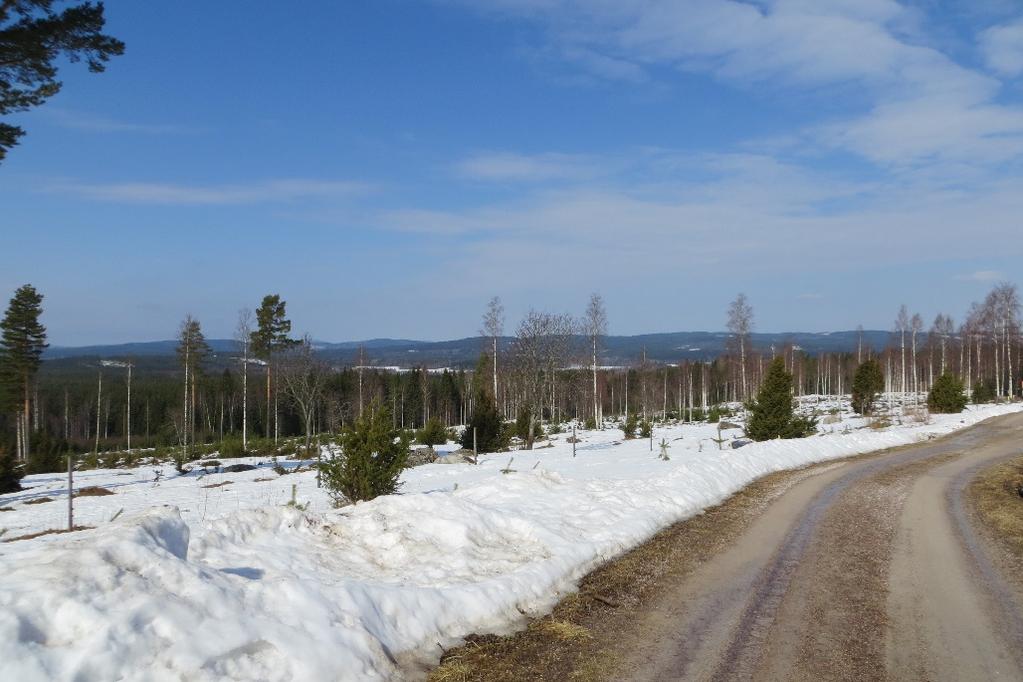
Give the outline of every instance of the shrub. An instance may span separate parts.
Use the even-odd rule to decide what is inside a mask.
[[[219,456],[222,458],[238,458],[246,456],[246,451],[243,446],[241,438],[230,436],[223,439],[219,446]]]
[[[13,455],[8,454],[4,448],[0,445],[0,493],[16,492],[22,489],[20,485],[20,481],[23,475],[23,470],[15,463]]]
[[[973,389],[972,398],[974,404],[993,402],[996,398],[995,388],[992,382],[983,380],[977,382]]]
[[[884,387],[884,376],[879,363],[871,358],[859,366],[854,375],[852,387],[852,406],[854,411],[862,415],[869,415],[873,413],[874,404]]]
[[[747,406],[751,413],[746,429],[747,436],[756,441],[760,441],[778,438],[797,438],[809,435],[816,429],[816,419],[812,417],[797,417],[794,412],[795,401],[792,394],[792,375],[786,371],[783,360],[779,357],[774,360],[769,367],[763,383],[755,399]]]
[[[447,442],[447,431],[443,424],[436,418],[430,418],[416,434],[416,440],[420,443],[431,447],[435,445],[443,444]]]
[[[716,423],[720,421],[722,414],[722,409],[718,406],[713,406],[708,410],[707,421],[709,423]]]
[[[937,413],[957,413],[962,412],[968,402],[964,392],[963,384],[958,378],[946,372],[935,380],[928,397],[928,406],[931,411]]]
[[[625,439],[630,439],[634,438],[638,424],[638,420],[635,414],[626,415],[626,418],[622,425],[623,434]]]
[[[597,426],[595,417],[590,416],[585,419],[584,428],[588,430],[596,430]]]
[[[25,468],[26,473],[30,474],[49,473],[59,473],[67,470],[67,456],[69,449],[68,443],[61,438],[54,437],[43,431],[37,433],[31,442],[31,450]]]
[[[519,437],[524,442],[529,440],[529,427],[531,419],[531,411],[528,407],[524,407],[519,410],[515,424],[515,435]]]
[[[639,427],[639,432],[640,437],[646,439],[651,437],[652,433],[652,425],[650,421],[645,419],[640,422]]]
[[[490,395],[486,390],[482,389],[477,392],[474,410],[460,440],[461,446],[466,449],[473,449],[473,429],[476,428],[476,445],[479,452],[494,452],[504,449],[510,439],[511,435],[505,427]]]
[[[407,434],[393,428],[389,410],[375,402],[352,426],[345,429],[340,436],[341,454],[320,463],[321,479],[337,507],[347,502],[354,502],[374,499],[379,496],[396,492],[400,486],[398,479],[405,465],[409,451],[409,439]]]

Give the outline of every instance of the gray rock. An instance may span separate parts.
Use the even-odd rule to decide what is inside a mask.
[[[738,449],[747,445],[751,443],[752,441],[745,439],[737,439],[732,441],[731,441],[730,445],[732,449]]]
[[[432,447],[427,447],[423,448],[418,448],[411,450],[407,458],[406,467],[409,468],[431,463],[437,460],[437,455]]]
[[[435,460],[435,463],[446,464],[452,464],[471,463],[473,460],[473,454],[471,450],[465,449],[460,449],[451,452],[439,457]]]
[[[257,469],[257,467],[249,464],[238,463],[240,464],[229,465],[222,468],[222,473],[229,473],[249,471]]]

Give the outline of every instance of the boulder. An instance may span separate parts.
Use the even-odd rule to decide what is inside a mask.
[[[438,456],[432,447],[425,447],[423,448],[417,448],[410,451],[406,463],[407,468],[415,467],[435,462]]]
[[[240,463],[223,467],[221,471],[224,473],[231,473],[249,471],[257,469],[257,467],[249,464]]]

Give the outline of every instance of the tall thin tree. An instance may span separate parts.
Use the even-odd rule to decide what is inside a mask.
[[[16,290],[10,301],[4,317],[0,324],[0,371],[12,394],[21,393],[19,424],[22,432],[21,447],[16,456],[22,461],[26,460],[30,452],[30,424],[29,420],[33,381],[41,363],[41,356],[47,346],[45,326],[40,322],[43,296],[27,283]]]

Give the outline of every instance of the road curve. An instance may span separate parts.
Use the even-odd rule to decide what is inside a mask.
[[[940,440],[817,468],[818,473],[800,480],[774,502],[731,545],[664,593],[660,601],[623,638],[623,648],[631,651],[613,677],[630,680],[1023,680],[1023,596],[1015,582],[1009,582],[974,526],[963,501],[964,489],[977,470],[1023,452],[1023,414],[995,418]]]

